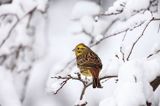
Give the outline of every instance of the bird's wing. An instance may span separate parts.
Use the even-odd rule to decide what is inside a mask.
[[[77,65],[87,67],[92,67],[102,69],[102,64],[100,59],[94,52],[90,52],[88,53],[87,54],[82,57],[84,58],[79,59],[79,63],[78,61],[79,64]]]

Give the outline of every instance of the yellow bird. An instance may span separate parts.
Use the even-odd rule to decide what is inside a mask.
[[[100,58],[88,47],[84,44],[82,43],[78,44],[73,50],[75,53],[76,57],[77,65],[80,70],[81,74],[87,77],[88,76],[92,76],[93,80],[93,88],[102,88],[101,84],[100,83],[99,77],[99,73],[102,68],[102,64]]]

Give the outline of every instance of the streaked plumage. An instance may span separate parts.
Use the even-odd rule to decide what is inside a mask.
[[[102,64],[100,59],[89,47],[88,48],[85,44],[81,43],[77,45],[74,50],[75,52],[77,63],[78,68],[79,68],[82,75],[87,76],[92,76],[93,80],[93,88],[101,88],[101,85],[99,79],[99,73],[102,68]]]

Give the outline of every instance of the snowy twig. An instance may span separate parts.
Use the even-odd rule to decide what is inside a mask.
[[[17,21],[15,23],[11,28],[8,33],[6,37],[5,37],[0,45],[0,49],[6,41],[10,36],[13,30],[16,26],[18,24],[19,20],[18,16],[15,14],[9,14],[7,15],[12,15],[16,17]],[[3,14],[2,16],[4,16]],[[5,15],[6,15],[6,14],[5,13]]]
[[[149,58],[153,56],[154,55],[158,54],[160,51],[160,50],[159,50],[155,51],[155,52],[148,55],[147,58]]]
[[[73,65],[71,66],[75,65],[75,58],[72,59],[65,64],[63,68],[56,73],[57,74],[61,73],[62,72],[71,65]]]
[[[122,42],[124,41],[128,31],[127,29],[123,37]]]
[[[23,20],[28,14],[31,14],[36,8],[34,8],[25,14],[20,20],[19,17],[15,14],[14,15],[17,18],[17,21],[14,23],[14,25],[9,29],[9,31],[6,37],[4,39],[0,45],[0,49],[11,35],[12,32],[18,24],[18,23],[20,23],[22,19]],[[10,14],[7,14],[7,15],[10,15]],[[6,15],[6,14],[5,15]]]
[[[124,63],[125,61],[125,53],[123,52],[122,45],[120,47],[120,52],[122,55],[122,59]],[[128,31],[127,29],[123,37],[122,42],[124,41]],[[115,56],[119,59],[118,55]]]
[[[117,19],[116,19],[112,21],[107,27],[107,28],[101,33],[104,37],[106,34],[109,30],[117,21]]]
[[[128,29],[124,29],[126,30],[123,30],[119,32],[114,33],[104,37],[90,46],[91,47],[92,47],[99,44],[101,42],[111,37],[113,37],[119,34],[126,32]]]
[[[91,47],[92,47],[99,44],[100,43],[104,40],[109,39],[107,38],[113,37],[125,32],[126,34],[128,30],[132,30],[136,28],[141,26],[141,25],[145,23],[143,21],[142,23],[133,27],[133,29],[127,28],[121,31],[117,32],[114,33],[107,36],[105,36],[101,39],[90,46]]]
[[[157,33],[158,32],[160,31],[160,23],[159,25]]]
[[[77,77],[72,77],[74,76],[69,75],[65,77],[60,76],[56,77],[58,76],[54,77],[50,77],[53,78],[65,80],[61,83],[61,85],[56,91],[54,94],[57,94],[69,80],[75,80],[79,81],[83,84],[83,88],[80,96],[80,100],[82,100],[86,90],[89,86],[93,84],[93,82],[89,82],[81,78],[81,74],[80,73],[76,73],[77,75]],[[100,78],[100,80],[109,79],[110,78],[114,78],[118,76],[104,76]]]
[[[127,61],[128,61],[132,53],[135,46],[138,42],[143,36],[145,31],[151,22],[154,21],[160,20],[159,18],[156,18],[152,17],[148,22],[144,28],[141,34],[133,44],[129,53],[127,57]]]
[[[160,76],[159,76],[150,83],[153,88],[154,92],[156,89],[160,84]]]
[[[122,59],[124,63],[125,61],[125,55],[122,49],[122,45],[120,48],[120,52],[122,55]]]
[[[61,79],[65,79],[61,84],[60,88],[56,90],[57,91],[53,94],[56,94],[60,91],[70,78],[68,77],[63,77],[59,76],[57,77],[53,77],[51,78]]]
[[[89,36],[91,38],[90,43],[91,45],[94,41],[94,36],[90,33],[86,32],[88,31],[83,30],[82,32]]]
[[[117,15],[123,12],[123,10],[116,10],[116,12],[106,13],[101,13],[96,16],[108,16]]]

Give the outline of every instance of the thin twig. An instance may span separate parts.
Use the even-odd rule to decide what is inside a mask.
[[[132,53],[135,46],[138,42],[143,36],[145,31],[149,25],[153,20],[155,18],[151,18],[153,19],[150,19],[148,23],[146,25],[141,34],[133,44],[129,53],[126,60],[129,61],[129,59]]]
[[[3,40],[0,45],[0,49],[6,41],[10,36],[13,30],[17,25],[19,21],[19,19],[17,15],[15,14],[11,14],[15,16],[17,20],[13,26],[12,26],[7,35]]]
[[[160,50],[159,50],[155,51],[155,52],[148,55],[147,58],[153,57],[152,56],[157,54],[160,53]]]
[[[160,30],[160,24],[159,24],[157,34]]]
[[[123,8],[122,10],[116,10],[116,12],[106,13],[101,13],[97,15],[98,17],[103,16],[109,16],[121,14],[123,12]]]
[[[114,19],[107,27],[107,28],[101,33],[104,37],[106,34],[112,26],[116,23],[118,19]]]
[[[4,39],[0,45],[0,49],[2,47],[7,40],[11,35],[12,32],[21,20],[22,20],[29,14],[37,8],[34,8],[27,13],[20,19],[19,18],[16,14],[12,14],[16,16],[17,20],[13,26],[12,26],[7,35]]]
[[[128,30],[127,29],[123,37],[122,42],[125,40]]]
[[[72,64],[75,64],[73,63],[75,60],[75,58],[72,59],[66,63],[62,69],[57,73],[55,74],[58,74],[62,72],[68,67]]]
[[[122,59],[124,63],[125,61],[125,55],[122,49],[122,45],[120,48],[120,52],[122,55]]]
[[[129,61],[129,59],[132,53],[135,46],[138,42],[143,36],[145,31],[149,25],[152,21],[159,21],[160,19],[160,18],[158,18],[152,17],[148,22],[143,30],[141,34],[133,44],[129,53],[128,58],[127,56],[127,61]]]
[[[83,98],[83,94],[84,95],[86,90],[89,86],[93,84],[93,82],[88,83],[88,81],[84,80],[81,78],[81,74],[77,73],[76,72],[77,76],[78,77],[74,77],[70,75],[69,75],[65,77],[60,76],[50,77],[53,78],[65,80],[61,83],[61,85],[56,91],[54,94],[57,94],[69,80],[75,80],[79,81],[83,84],[83,88],[80,96],[80,100],[84,99]],[[99,79],[100,81],[105,79],[114,78],[118,76],[104,76]]]
[[[126,30],[123,30],[119,32],[114,33],[104,37],[90,46],[91,47],[92,47],[98,44],[104,40],[117,35],[122,33],[128,30],[129,29],[124,29]]]

